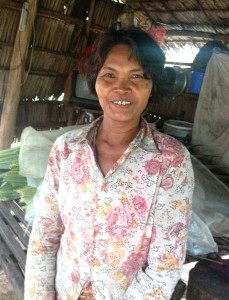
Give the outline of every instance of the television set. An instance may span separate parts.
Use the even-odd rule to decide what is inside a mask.
[[[86,109],[97,110],[101,111],[102,109],[99,103],[98,97],[90,92],[88,86],[86,79],[86,78],[79,74],[78,71],[73,71],[72,78],[72,90],[71,94],[70,103],[71,103],[81,108]]]

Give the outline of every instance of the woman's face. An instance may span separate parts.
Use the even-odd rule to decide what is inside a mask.
[[[96,81],[95,87],[99,100],[101,106],[104,112],[104,117],[109,118],[114,121],[127,122],[139,122],[141,114],[147,106],[149,97],[151,93],[153,84],[151,79],[144,79],[144,72],[138,61],[133,57],[130,58],[128,47],[125,45],[118,45],[113,47],[107,56],[102,67],[99,72]]]

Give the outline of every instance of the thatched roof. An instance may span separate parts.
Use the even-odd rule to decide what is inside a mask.
[[[31,45],[26,62],[26,68],[29,72],[21,86],[21,99],[34,99],[37,95],[39,99],[46,99],[52,95],[56,98],[63,92],[64,84],[67,75],[74,66],[76,59],[85,47],[93,42],[96,36],[112,25],[122,13],[135,14],[141,11],[152,21],[155,27],[163,27],[166,31],[164,47],[175,47],[191,42],[200,47],[210,39],[220,39],[228,44],[229,22],[229,0],[208,1],[202,0],[187,0],[183,1],[169,0],[142,1],[130,0],[121,1],[103,0],[39,0],[31,41]],[[10,65],[12,50],[19,24],[23,0],[0,0],[0,73],[0,100],[4,100],[4,93],[7,82],[7,76]]]
[[[223,39],[229,32],[229,4],[227,0],[218,1],[208,0],[209,1],[201,0],[196,0],[180,1],[168,0],[144,1],[127,0],[126,3],[128,3],[132,10],[136,11],[140,10],[145,11],[149,18],[159,25],[164,27],[167,31],[167,35],[166,42],[175,38],[180,40],[182,36],[184,41],[193,40],[200,40],[203,38]]]

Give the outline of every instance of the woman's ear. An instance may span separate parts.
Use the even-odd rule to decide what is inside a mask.
[[[152,88],[152,90],[150,94],[149,100],[149,104],[155,103],[159,102],[160,94],[158,88],[156,84],[154,84]]]

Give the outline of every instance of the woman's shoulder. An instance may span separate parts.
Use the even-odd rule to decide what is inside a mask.
[[[61,146],[63,146],[67,144],[74,144],[86,137],[87,132],[88,128],[88,124],[86,125],[80,125],[70,126],[69,129],[62,134],[56,139],[55,144],[59,146],[61,149]]]
[[[187,149],[180,141],[173,137],[164,133],[157,131],[159,130],[152,129],[152,134],[156,145],[160,152],[173,155],[174,154],[183,154],[189,151]]]

